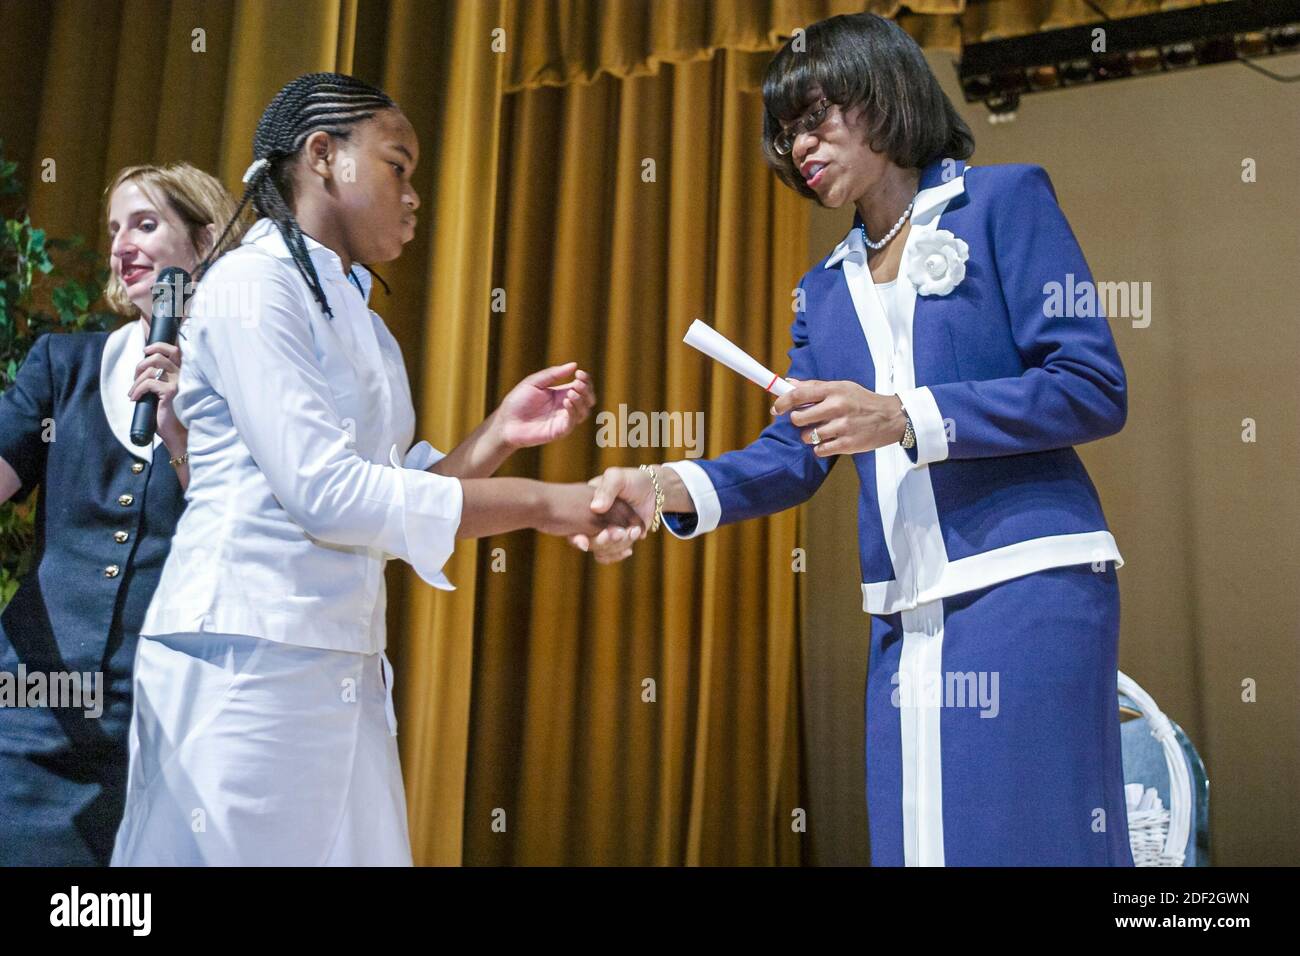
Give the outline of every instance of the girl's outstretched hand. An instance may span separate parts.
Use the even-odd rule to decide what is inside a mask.
[[[511,448],[531,447],[547,443],[568,434],[589,415],[597,400],[590,376],[573,361],[542,370],[526,377],[508,393],[495,413],[497,426],[502,440]]]

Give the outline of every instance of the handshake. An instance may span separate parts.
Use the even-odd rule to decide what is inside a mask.
[[[674,468],[653,466],[654,477],[639,468],[613,467],[584,484],[548,486],[565,500],[554,503],[542,532],[565,536],[576,547],[593,555],[599,563],[615,563],[630,556],[636,542],[645,537],[654,519],[656,507],[656,479],[663,494],[662,513],[695,513],[694,502]],[[874,450],[904,439],[909,421],[898,395],[879,395],[852,381],[788,381],[795,387],[775,400],[770,410],[774,417],[789,414],[789,423],[799,430],[800,441],[819,459]]]
[[[656,505],[655,478],[665,493],[664,511],[693,511],[694,507],[680,480],[672,470],[654,466],[655,479],[638,468],[612,467],[584,484],[579,483],[550,486],[553,491],[551,514],[537,530],[566,537],[576,548],[592,554],[600,564],[616,563],[630,556],[635,542],[645,537],[653,522]],[[671,500],[677,507],[668,508]]]
[[[653,525],[656,514],[695,514],[695,503],[677,471],[672,466],[614,467],[585,483],[558,484],[522,478],[490,477],[515,449],[545,444],[572,433],[597,404],[591,377],[572,361],[531,374],[516,385],[473,433],[427,470],[462,481],[462,508],[456,538],[478,538],[527,528],[562,537],[604,565],[624,560]],[[807,452],[819,458],[870,451],[905,439],[911,423],[897,395],[879,395],[852,381],[785,380],[793,387],[774,400],[770,410],[774,419],[787,414]]]

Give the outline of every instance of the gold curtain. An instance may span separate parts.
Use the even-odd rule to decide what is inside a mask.
[[[514,0],[506,9],[511,35],[525,39],[510,49],[505,88],[510,92],[542,85],[558,85],[591,80],[604,72],[617,77],[655,75],[661,63],[679,63],[707,59],[720,50],[772,52],[794,29],[834,15],[871,11],[890,18],[898,15],[903,4],[896,0],[709,0]],[[912,15],[904,14],[904,26],[938,30],[946,42],[954,42],[957,15],[965,5],[965,0],[919,0],[906,4]],[[945,22],[923,26],[923,21],[934,18]]]
[[[523,373],[574,356],[596,374],[602,409],[704,411],[708,455],[743,445],[767,420],[764,402],[731,376],[713,374],[678,342],[691,318],[705,318],[756,354],[779,357],[787,348],[790,290],[808,262],[804,205],[777,186],[758,160],[759,103],[753,91],[766,55],[794,27],[865,7],[893,16],[926,45],[955,47],[961,35],[985,37],[1097,19],[1079,0],[974,4],[960,23],[964,0],[864,3],[860,0],[446,0],[437,4],[412,0],[0,0],[0,135],[22,167],[32,218],[53,235],[86,234],[106,253],[99,194],[117,169],[129,163],[188,160],[238,190],[259,113],[282,83],[305,71],[345,70],[386,88],[410,116],[421,138],[422,231],[400,260],[381,270],[394,292],[373,302],[403,345],[414,385],[420,434],[445,449],[466,433]],[[790,817],[800,800],[797,600],[790,565],[798,518],[793,513],[725,530],[698,544],[651,542],[628,564],[600,569],[559,541],[522,534],[459,548],[447,571],[459,590],[434,593],[401,566],[390,568],[390,646],[399,671],[401,742],[416,862],[787,863],[802,858]],[[560,445],[517,457],[511,472],[579,481],[608,464],[655,460],[653,450],[597,449],[592,424]],[[1113,14],[1158,6],[1131,1],[1106,4]],[[491,311],[493,288],[506,292],[506,312]],[[655,182],[642,181],[642,159],[656,161]],[[654,679],[655,703],[642,702],[644,679]],[[44,159],[55,160],[55,181],[40,179]],[[494,548],[503,548],[507,571],[493,571]],[[505,833],[491,828],[496,809],[505,811]]]
[[[653,541],[627,563],[602,569],[561,540],[520,533],[482,543],[465,859],[493,863],[792,863],[800,861],[799,839],[787,823],[798,802],[796,577],[791,570],[796,512],[728,529],[699,544]],[[760,356],[786,351],[792,290],[805,266],[807,206],[770,176],[757,151],[762,106],[757,94],[737,92],[745,54],[725,53],[711,59],[663,68],[659,75],[511,94],[504,110],[494,286],[505,291],[507,305],[492,333],[494,387],[498,393],[530,370],[573,356],[594,372],[605,409],[702,413],[709,456],[744,444],[770,419],[765,401],[734,375],[709,375],[708,363],[679,342],[691,319],[702,318]],[[606,466],[683,457],[683,450],[597,448],[591,429],[512,463],[515,472],[579,482]],[[491,827],[496,808],[507,811],[504,835]]]

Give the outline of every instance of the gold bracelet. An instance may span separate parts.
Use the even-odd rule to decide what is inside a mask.
[[[188,451],[181,456],[169,458],[169,463],[175,468],[179,468],[181,464],[186,464],[188,461]]]
[[[903,436],[898,443],[905,449],[910,449],[916,446],[916,441],[913,423],[905,407],[900,404],[900,408],[905,416],[905,431]]]
[[[653,467],[642,463],[638,468],[649,475],[655,492],[655,509],[650,532],[655,532],[659,530],[662,520],[662,513],[665,500],[665,495]]]

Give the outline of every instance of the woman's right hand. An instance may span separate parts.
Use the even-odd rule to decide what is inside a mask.
[[[655,491],[653,482],[648,474],[636,468],[610,467],[602,474],[591,479],[588,484],[596,490],[590,505],[593,510],[603,513],[622,508],[633,509],[643,528],[648,528],[653,520],[655,509]],[[631,555],[633,542],[638,539],[620,535],[618,527],[611,527],[596,534],[574,534],[569,537],[570,543],[581,550],[592,554],[599,563],[615,563]]]
[[[638,468],[610,467],[601,475],[587,482],[596,489],[591,504],[592,510],[604,512],[617,504],[626,503],[632,507],[644,526],[648,527],[652,522],[655,511],[655,487],[650,475]]]
[[[182,455],[187,449],[187,431],[177,418],[173,409],[173,400],[177,394],[182,356],[179,346],[163,342],[146,345],[143,359],[134,367],[135,380],[128,394],[128,399],[133,402],[138,401],[147,392],[152,392],[158,396],[156,430],[173,457]],[[161,379],[155,378],[159,369],[164,373]]]

